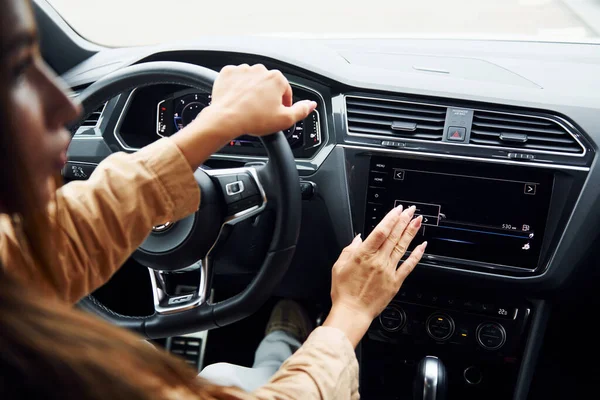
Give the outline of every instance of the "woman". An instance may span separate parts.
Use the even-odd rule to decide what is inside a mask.
[[[414,208],[391,211],[364,242],[358,237],[344,250],[332,270],[332,308],[323,326],[316,329],[302,346],[265,385],[249,394],[235,387],[222,387],[200,379],[183,363],[165,353],[148,347],[136,336],[73,309],[71,304],[107,281],[114,272],[139,245],[153,225],[182,218],[197,209],[201,197],[191,172],[231,139],[243,134],[265,135],[280,130],[305,117],[317,106],[312,102],[292,103],[291,88],[282,74],[259,65],[224,68],[214,85],[211,103],[192,124],[170,138],[162,139],[133,155],[115,154],[102,162],[88,182],[71,183],[57,190],[54,177],[65,162],[69,135],[63,127],[81,112],[69,99],[40,57],[30,4],[21,0],[1,0],[0,29],[0,258],[0,393],[2,398],[111,399],[189,399],[358,398],[357,362],[353,351],[373,319],[383,310],[422,256],[426,243],[419,245],[404,264],[396,266],[420,226],[421,218],[412,219]]]

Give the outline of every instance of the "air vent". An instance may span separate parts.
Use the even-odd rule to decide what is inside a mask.
[[[76,133],[76,135],[94,135],[95,133],[93,129],[97,126],[103,111],[106,104],[104,104],[87,116],[85,120],[81,124]]]
[[[348,131],[350,135],[372,135],[436,141],[442,141],[447,107],[427,105],[409,102],[348,96],[346,100]]]
[[[574,137],[561,125],[553,120],[544,117],[475,110],[470,138],[470,143],[478,145],[495,146],[533,151],[543,151],[556,153],[583,154],[584,150]]]

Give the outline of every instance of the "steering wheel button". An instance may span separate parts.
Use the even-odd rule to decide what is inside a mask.
[[[243,191],[244,193],[244,186],[243,182],[239,181],[235,181],[237,182],[230,183],[226,185],[226,194],[229,196],[233,196],[238,194],[242,194]]]
[[[244,187],[244,191],[242,194],[243,197],[248,197],[260,194],[256,185],[253,178],[249,174],[243,173],[245,174],[238,174],[237,176],[237,180],[243,183]]]

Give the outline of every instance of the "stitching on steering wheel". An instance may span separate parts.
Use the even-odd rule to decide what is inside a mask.
[[[117,318],[127,319],[134,320],[142,320],[147,319],[150,317],[148,316],[129,316],[118,313],[110,309],[100,302],[97,298],[90,294],[87,297],[94,305],[101,309],[108,314],[109,314]]]

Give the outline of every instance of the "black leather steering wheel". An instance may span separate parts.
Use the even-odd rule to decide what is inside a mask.
[[[201,205],[197,212],[181,220],[156,227],[132,257],[150,269],[155,311],[151,316],[125,316],[112,311],[91,294],[78,303],[81,308],[98,315],[112,323],[135,331],[148,338],[160,338],[185,334],[227,325],[249,316],[264,304],[283,277],[292,259],[298,239],[300,225],[301,199],[298,174],[291,150],[283,132],[260,138],[269,156],[266,165],[220,170],[197,170],[194,175],[201,191]],[[233,225],[245,219],[256,216],[267,209],[273,210],[275,218],[273,233],[267,253],[257,274],[244,291],[233,297],[215,304],[209,302],[212,277],[212,261],[221,243]],[[102,78],[84,90],[80,97],[86,116],[110,99],[132,89],[159,84],[176,84],[189,86],[210,93],[218,73],[205,68],[180,62],[150,62],[123,68]],[[170,281],[182,271],[193,272],[198,280],[196,289],[189,294],[172,293]],[[76,132],[77,125],[71,128]]]

